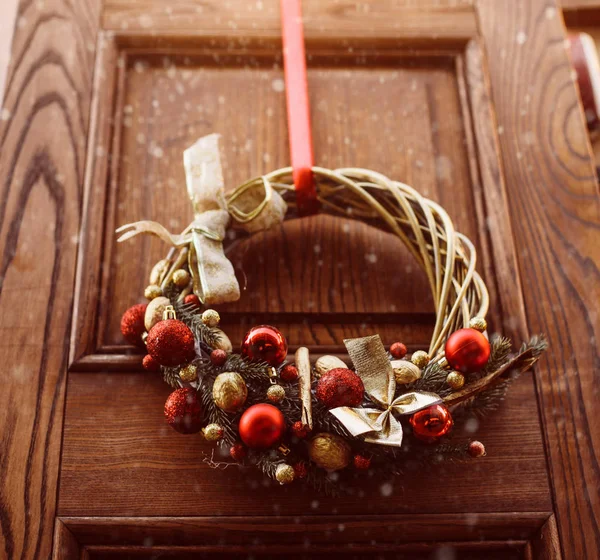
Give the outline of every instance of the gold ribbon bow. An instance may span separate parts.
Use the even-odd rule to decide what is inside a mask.
[[[379,335],[343,340],[358,375],[362,380],[367,394],[380,408],[362,408],[338,407],[330,411],[346,428],[354,436],[368,434],[363,438],[366,442],[384,445],[401,447],[403,435],[401,423],[394,415],[412,414],[420,410],[442,402],[441,398],[433,393],[414,391],[395,397],[396,384],[392,367]]]
[[[256,186],[262,186],[256,180],[243,186],[226,199],[218,143],[220,135],[210,134],[199,139],[191,147],[184,151],[184,161],[187,189],[194,211],[194,221],[180,234],[172,234],[159,223],[151,221],[140,221],[122,226],[115,231],[121,234],[117,242],[122,242],[141,233],[153,234],[174,247],[190,246],[190,273],[198,281],[194,283],[196,295],[205,303],[209,305],[235,301],[241,296],[233,266],[224,254],[223,241],[232,214],[237,225],[251,233],[269,228],[282,222],[287,210],[286,202],[263,177],[264,196],[260,202],[256,201]],[[254,206],[254,211],[245,212],[242,207]],[[240,208],[232,206],[234,199]]]

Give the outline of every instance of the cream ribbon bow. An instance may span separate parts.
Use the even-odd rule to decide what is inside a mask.
[[[172,234],[159,223],[151,221],[140,221],[122,226],[115,231],[122,234],[117,241],[122,242],[141,233],[153,234],[174,247],[190,247],[190,271],[193,277],[196,294],[207,305],[236,301],[241,295],[233,266],[224,254],[223,241],[232,213],[237,225],[251,233],[273,227],[283,221],[287,208],[285,201],[263,177],[264,195],[262,202],[256,201],[256,189],[247,187],[261,183],[254,181],[243,186],[227,200],[224,190],[224,184],[218,144],[220,135],[214,133],[200,138],[183,153],[187,189],[194,211],[194,221],[180,234]],[[247,212],[232,205],[233,199],[239,207],[253,206],[255,211]],[[241,221],[240,216],[251,216]]]
[[[364,440],[370,443],[400,447],[402,443],[403,433],[401,423],[394,415],[412,414],[420,410],[442,402],[441,398],[433,393],[415,391],[403,394],[395,398],[396,384],[392,367],[379,335],[375,335],[362,338],[344,340],[349,355],[364,385],[366,393],[380,408],[362,408],[338,407],[330,411],[346,428],[354,437],[366,434]]]

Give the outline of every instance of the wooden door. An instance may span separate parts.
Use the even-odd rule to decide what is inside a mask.
[[[479,269],[491,290],[491,327],[519,341],[536,332],[546,332],[551,348],[534,372],[516,381],[503,408],[473,430],[488,448],[487,458],[426,473],[412,472],[400,481],[369,480],[352,495],[331,499],[300,488],[265,486],[252,473],[210,469],[202,460],[203,439],[178,436],[165,425],[161,410],[169,389],[157,377],[140,371],[141,356],[125,345],[118,331],[121,312],[140,298],[151,266],[166,250],[158,241],[147,239],[117,247],[114,226],[142,218],[152,218],[176,230],[192,216],[183,187],[182,150],[200,135],[218,130],[223,136],[228,186],[289,163],[278,2],[238,0],[197,2],[150,0],[20,0],[0,124],[0,315],[3,376],[0,397],[0,558],[312,557],[474,558],[600,558],[598,454],[600,427],[592,407],[597,399],[597,322],[600,203],[585,125],[564,44],[565,31],[560,10],[552,0],[394,0],[370,2],[304,0],[310,95],[316,162],[324,167],[363,166],[406,182],[443,205],[480,251]],[[393,237],[357,223],[312,216],[255,237],[237,247],[233,258],[248,280],[242,301],[221,309],[226,330],[236,342],[251,323],[271,322],[287,333],[291,346],[309,345],[314,353],[342,352],[342,338],[379,332],[386,344],[399,339],[422,348],[433,325],[433,309],[421,273]]]

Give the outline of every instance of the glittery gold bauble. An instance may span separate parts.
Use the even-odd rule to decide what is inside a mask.
[[[149,332],[155,324],[162,320],[163,320],[163,314],[166,306],[171,305],[170,300],[166,297],[160,296],[151,300],[147,306],[144,319],[145,328]]]
[[[329,471],[336,471],[344,468],[351,462],[351,449],[348,443],[341,437],[337,435],[329,433],[319,433],[313,437],[309,443],[309,455],[311,460],[320,467]]]
[[[202,430],[206,440],[210,442],[215,442],[220,440],[223,436],[224,431],[223,427],[215,423],[210,423]]]
[[[214,349],[219,349],[223,350],[228,353],[232,353],[232,344],[228,336],[220,329],[214,327],[213,332],[217,337],[217,342],[211,346]]]
[[[217,311],[210,309],[206,309],[202,314],[201,318],[203,323],[208,326],[212,328],[217,327],[220,321],[220,317]]]
[[[476,330],[480,332],[483,332],[487,330],[487,321],[482,317],[474,317],[470,319],[469,324],[469,328],[475,329]]]
[[[154,265],[149,278],[150,284],[160,285],[164,279],[167,273],[170,266],[170,263],[168,259],[162,259]]]
[[[465,382],[465,377],[461,373],[452,371],[448,374],[446,379],[446,383],[453,389],[457,390],[463,387]]]
[[[275,384],[277,385],[271,385],[267,391],[266,395],[268,400],[273,403],[280,403],[284,399],[286,395],[285,390],[282,386]]]
[[[243,406],[247,398],[248,393],[246,384],[241,375],[235,372],[225,372],[218,375],[215,380],[213,386],[213,400],[218,407],[226,412],[236,412]]]
[[[422,369],[428,365],[430,361],[430,356],[424,351],[421,350],[414,352],[411,358],[411,362],[418,367]]]
[[[190,280],[190,276],[189,272],[183,269],[177,269],[173,274],[172,279],[175,285],[181,288],[185,287],[189,284]]]
[[[394,374],[395,379],[397,384],[404,384],[411,383],[417,380],[421,377],[421,370],[413,363],[406,360],[392,360],[391,364]]]
[[[158,297],[163,295],[162,289],[157,285],[151,284],[145,288],[144,295],[148,300],[152,300]]]
[[[190,364],[182,368],[179,372],[179,376],[182,381],[188,383],[195,381],[197,378],[197,370],[196,365]]]
[[[277,481],[281,484],[288,484],[294,481],[295,477],[295,473],[294,468],[290,465],[284,463],[277,465],[275,476]]]

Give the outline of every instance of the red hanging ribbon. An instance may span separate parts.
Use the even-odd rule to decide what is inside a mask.
[[[299,215],[306,215],[315,213],[318,209],[319,205],[314,177],[311,169],[313,165],[313,156],[306,69],[306,61],[302,18],[301,11],[301,0],[281,0],[281,13],[283,37],[284,68],[290,148],[297,205]]]

